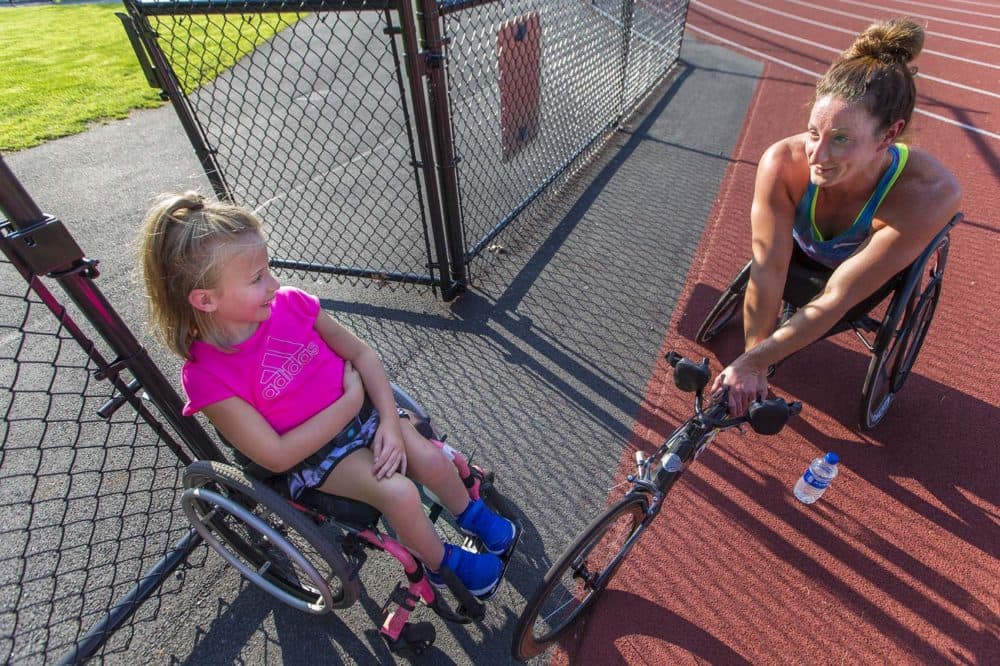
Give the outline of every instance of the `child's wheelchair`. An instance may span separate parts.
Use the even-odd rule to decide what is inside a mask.
[[[823,337],[829,336],[851,328],[872,354],[862,389],[859,424],[865,430],[873,428],[884,418],[893,399],[907,379],[922,345],[933,317],[940,292],[949,249],[950,231],[963,217],[958,212],[937,235],[923,253],[911,264],[870,297],[850,310],[845,317]],[[832,270],[807,264],[799,255],[793,255],[783,296],[782,323],[821,291]],[[749,261],[723,293],[698,330],[695,341],[704,344],[711,340],[741,309],[751,267]],[[888,306],[879,320],[871,314],[883,311],[879,306],[891,295]]]
[[[429,581],[422,564],[403,545],[377,527],[382,514],[369,504],[308,489],[296,502],[285,497],[285,484],[276,482],[274,475],[233,450],[242,467],[211,461],[196,461],[185,469],[182,505],[186,515],[202,538],[251,582],[291,607],[317,615],[354,604],[360,596],[359,571],[370,550],[383,550],[397,559],[403,568],[409,585],[398,583],[382,609],[383,621],[380,632],[392,652],[405,657],[419,654],[436,640],[435,626],[429,622],[408,623],[409,615],[421,600],[447,621],[466,623],[484,618],[483,602],[493,594],[474,598],[453,572],[443,566],[440,575],[457,601],[453,608]],[[518,524],[493,488],[493,474],[469,463],[464,455],[444,444],[431,426],[428,414],[398,386],[392,385],[398,406],[408,412],[419,432],[436,444],[453,461],[472,499],[482,498],[492,509]],[[431,520],[436,524],[443,507],[422,488]],[[462,547],[482,551],[482,543],[468,536]],[[502,556],[505,570],[517,542]]]

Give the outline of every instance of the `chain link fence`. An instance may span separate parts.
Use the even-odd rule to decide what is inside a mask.
[[[405,91],[398,58],[398,28],[386,2],[313,1],[309,2],[141,1],[128,3],[136,38],[152,59],[151,79],[177,107],[218,195],[257,209],[268,226],[273,263],[281,268],[429,284],[435,282]]]
[[[42,215],[0,158],[0,209],[11,219],[0,219],[0,566],[0,663],[79,663],[97,654],[103,657],[128,650],[136,620],[157,615],[162,584],[199,541],[177,506],[183,466],[195,457],[217,458],[222,455],[197,423],[180,415],[180,399],[94,284],[97,263],[86,258],[61,221]]]
[[[119,409],[109,420],[97,414],[112,396],[114,385],[94,375],[107,364],[96,348],[88,355],[71,333],[77,325],[67,312],[61,322],[7,260],[0,260],[0,410],[3,414],[0,459],[0,631],[0,663],[48,663],[76,650],[89,631],[189,529],[183,514],[176,510],[182,464],[143,418],[132,408]],[[128,648],[130,631],[119,631],[99,654],[106,655]],[[145,614],[156,614],[158,602],[145,606]]]
[[[476,257],[504,227],[546,190],[552,191],[601,147],[603,139],[627,117],[673,66],[679,55],[687,8],[686,0],[655,2],[612,1],[538,0],[531,2],[443,2],[451,108],[467,257]]]
[[[140,62],[150,59],[150,81],[172,100],[218,194],[260,208],[272,228],[271,243],[276,267],[440,286],[446,298],[468,283],[468,266],[499,233],[544,193],[552,193],[599,149],[610,134],[669,72],[679,56],[687,9],[687,0],[519,0],[399,0],[395,2],[334,1],[125,0]]]

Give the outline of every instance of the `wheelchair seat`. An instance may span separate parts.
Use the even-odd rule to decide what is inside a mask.
[[[792,312],[806,305],[821,293],[834,270],[815,261],[803,252],[797,244],[793,244],[793,252],[790,261],[782,297],[783,302],[792,308]],[[872,319],[869,315],[886,297],[897,289],[912,267],[908,266],[892,277],[873,293],[851,308],[823,337],[828,337],[853,328],[869,331],[877,330],[882,322]]]
[[[335,495],[312,489],[306,489],[297,502],[307,507],[334,518],[339,521],[361,529],[374,527],[382,515],[378,509],[362,501]]]

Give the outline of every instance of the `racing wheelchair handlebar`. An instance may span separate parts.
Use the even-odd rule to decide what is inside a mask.
[[[695,393],[694,411],[695,416],[703,425],[720,429],[726,429],[748,423],[755,432],[764,435],[772,435],[780,432],[790,417],[800,413],[802,405],[799,401],[787,402],[781,397],[771,399],[754,401],[745,415],[730,417],[725,407],[725,389],[718,395],[713,397],[713,401],[708,410],[704,408],[703,392],[711,377],[708,358],[703,358],[699,364],[673,351],[669,351],[665,357],[673,368],[673,377],[675,385],[679,390]]]

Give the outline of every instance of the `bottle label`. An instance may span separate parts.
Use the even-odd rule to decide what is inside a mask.
[[[811,470],[807,470],[803,476],[805,483],[817,489],[824,489],[828,487],[830,480],[817,477],[813,474]]]

